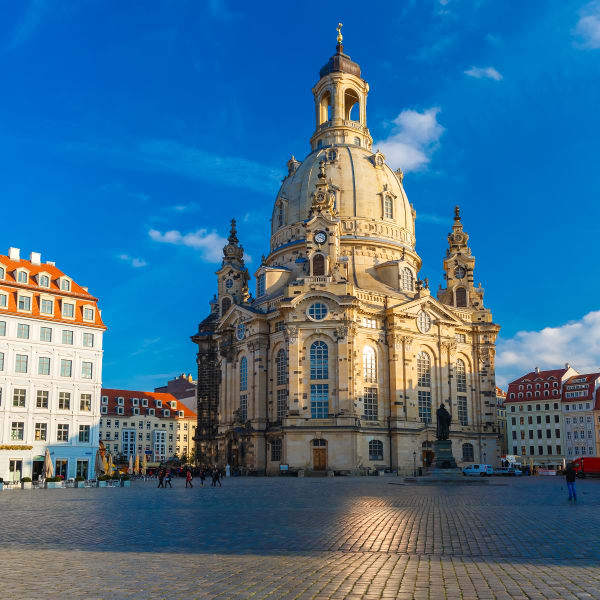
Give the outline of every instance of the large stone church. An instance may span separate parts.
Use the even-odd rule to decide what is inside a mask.
[[[270,250],[255,273],[256,286],[252,296],[243,252],[233,221],[209,315],[192,338],[198,346],[198,412],[197,445],[200,462],[270,473],[286,468],[312,471],[399,468],[402,473],[432,462],[436,410],[443,402],[453,416],[450,434],[456,461],[495,463],[498,456],[494,360],[498,329],[483,301],[483,288],[474,286],[474,262],[457,206],[444,260],[445,283],[433,298],[427,281],[418,277],[422,262],[416,250],[415,211],[404,192],[402,171],[390,169],[382,152],[374,151],[367,123],[366,103],[369,86],[361,75],[361,68],[344,53],[340,35],[336,52],[320,71],[320,79],[313,89],[317,125],[310,140],[311,150],[302,163],[292,156],[287,164],[288,172],[276,197],[272,213]]]

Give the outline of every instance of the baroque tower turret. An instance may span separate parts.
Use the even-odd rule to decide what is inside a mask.
[[[498,328],[483,305],[483,289],[473,287],[473,260],[457,209],[445,262],[446,286],[434,300],[427,284],[419,279],[421,261],[415,246],[415,212],[404,191],[402,170],[392,171],[381,151],[372,152],[372,140],[366,122],[366,102],[369,86],[361,77],[361,68],[344,53],[340,33],[336,52],[322,69],[315,88],[316,129],[310,140],[311,151],[302,163],[292,156],[287,165],[288,173],[276,197],[271,224],[270,251],[257,270],[255,299],[248,296],[248,274],[233,224],[218,278],[218,297],[193,339],[198,345],[198,447],[200,461],[275,473],[284,464],[296,469],[353,471],[362,468],[389,468],[412,471],[415,455],[419,466],[432,461],[435,432],[432,416],[443,401],[453,418],[450,434],[455,458],[493,463],[498,455],[496,413],[492,405],[495,391],[494,348]]]

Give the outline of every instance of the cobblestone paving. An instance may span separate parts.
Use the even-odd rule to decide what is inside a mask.
[[[578,482],[579,504],[567,503],[564,479],[538,478],[494,479],[490,486],[402,486],[397,478],[339,478],[335,479],[235,478],[225,481],[223,488],[184,488],[184,481],[175,480],[173,490],[156,489],[154,482],[136,482],[128,489],[18,490],[0,493],[0,599],[47,598],[217,598],[324,599],[330,598],[401,599],[546,599],[551,600],[600,598],[600,479]]]

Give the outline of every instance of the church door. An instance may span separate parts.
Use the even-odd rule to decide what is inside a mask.
[[[326,470],[327,466],[327,448],[313,448],[313,453],[314,471],[322,471]]]

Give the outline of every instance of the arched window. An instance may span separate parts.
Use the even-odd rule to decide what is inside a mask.
[[[319,111],[319,125],[331,119],[331,95],[329,91],[326,91],[321,97]]]
[[[455,367],[456,375],[456,384],[457,392],[467,392],[466,368],[463,359],[458,359],[456,363],[456,369]]]
[[[473,462],[474,460],[474,449],[472,444],[470,443],[466,443],[462,445],[462,458],[463,462]]]
[[[247,391],[248,387],[248,362],[245,356],[240,360],[240,366],[239,370],[240,376],[240,391]]]
[[[310,348],[310,376],[311,380],[321,380],[329,378],[328,371],[328,347],[326,343],[322,341],[315,341]]]
[[[324,255],[320,254],[315,254],[312,260],[312,276],[325,276],[325,259]]]
[[[224,297],[221,303],[221,316],[223,316],[229,308],[231,305],[231,299],[228,297]]]
[[[277,217],[278,227],[282,227],[285,223],[285,209],[283,201],[280,201],[277,208]]]
[[[370,440],[369,443],[369,460],[374,461],[383,460],[383,443],[379,440]]]
[[[363,352],[363,377],[365,382],[369,382],[376,383],[377,379],[377,364],[376,353],[374,349],[369,346],[365,346]]]
[[[281,349],[277,352],[276,359],[276,377],[277,385],[286,385],[287,383],[288,372],[287,365],[287,357],[285,349]]]
[[[359,97],[356,91],[351,89],[345,90],[344,99],[344,120],[360,120],[360,114],[354,114],[356,113],[360,113]],[[353,111],[353,109],[357,104],[357,111]]]
[[[384,218],[391,219],[393,219],[394,215],[393,204],[393,199],[389,196],[385,196],[384,201]]]
[[[423,387],[431,387],[431,361],[429,356],[426,352],[422,351],[417,355],[417,366],[418,382],[418,386]]]
[[[402,289],[406,291],[414,291],[414,279],[412,271],[408,267],[404,267],[402,271]]]
[[[358,146],[361,146],[361,139],[359,137],[355,137],[354,140],[354,144]]]
[[[456,306],[459,307],[466,307],[467,305],[467,293],[465,288],[464,287],[460,287],[456,289]]]

